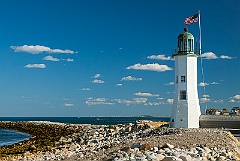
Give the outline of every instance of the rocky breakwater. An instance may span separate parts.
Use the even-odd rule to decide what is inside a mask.
[[[67,136],[76,132],[81,131],[80,126],[74,126],[60,123],[42,122],[0,122],[0,129],[10,129],[27,133],[31,135],[30,139],[25,141],[20,142],[9,146],[6,146],[0,147],[0,159],[2,160],[12,158],[17,158],[27,152],[28,153],[37,153],[41,151],[43,151],[42,152],[51,150],[53,148],[59,146],[54,143],[57,141],[62,137],[60,136]]]
[[[203,160],[240,160],[239,153],[240,144],[231,133],[222,129],[184,129],[162,128],[152,128],[145,122],[137,122],[134,124],[112,126],[90,127],[80,141],[67,147],[65,146],[71,153],[72,157],[66,160],[118,160],[145,161],[150,160],[161,161],[159,160],[167,161],[176,160],[180,161]],[[75,138],[76,134],[69,136]],[[72,149],[76,149],[73,152]],[[75,146],[76,148],[71,148]]]
[[[110,125],[109,126],[103,125],[61,125],[76,129],[69,132],[69,135],[63,135],[59,134],[58,139],[55,139],[54,146],[49,149],[45,149],[45,151],[39,151],[35,152],[30,150],[14,158],[20,160],[64,160],[68,161],[77,160],[129,160],[133,161],[160,160],[166,161],[171,160],[187,161],[194,160],[240,160],[238,149],[240,145],[231,133],[222,129],[176,129],[163,127],[159,127],[166,123],[160,122],[155,123],[150,121],[140,121],[128,124]]]

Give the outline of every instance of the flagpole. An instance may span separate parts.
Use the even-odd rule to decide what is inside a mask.
[[[202,59],[204,58],[201,57],[201,64],[202,78],[203,84],[204,82],[203,89],[203,93],[205,100],[205,114],[207,109],[208,108],[207,105],[206,91],[204,74],[203,65]],[[201,30],[200,15],[200,10],[198,11],[198,15],[199,29],[199,55],[201,56],[202,52],[201,41]]]
[[[199,35],[200,33],[199,42],[199,54],[200,56],[202,52],[201,49],[202,49],[201,46],[201,29],[200,16],[200,10],[198,11],[198,15],[199,29]]]

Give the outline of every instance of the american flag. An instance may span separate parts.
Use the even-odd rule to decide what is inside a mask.
[[[198,22],[198,16],[199,18],[198,14],[196,14],[190,17],[187,17],[184,22],[185,25],[191,24],[197,22]]]

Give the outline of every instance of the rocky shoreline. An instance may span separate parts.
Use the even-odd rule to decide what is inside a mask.
[[[25,141],[9,146],[0,147],[0,160],[20,160],[24,161],[43,160],[64,160],[68,161],[77,160],[120,160],[143,161],[152,160],[156,161],[161,160],[165,161],[176,160],[180,161],[201,160],[240,160],[240,144],[236,138],[229,132],[223,129],[207,129],[203,128],[197,129],[177,129],[164,127],[160,127],[166,123],[162,122],[138,121],[135,123],[112,125],[85,125],[69,124],[46,122],[0,122],[0,128],[11,129],[31,134],[31,138],[27,141]]]

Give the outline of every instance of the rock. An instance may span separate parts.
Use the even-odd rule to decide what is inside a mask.
[[[150,144],[146,143],[147,144],[140,145],[139,149],[143,151],[146,151],[151,149],[151,148]]]
[[[179,158],[183,160],[184,161],[192,161],[192,157],[189,155],[185,155],[187,156],[180,156]]]
[[[120,150],[126,152],[130,150],[130,147],[124,147]]]
[[[115,132],[118,133],[119,133],[120,129],[120,127],[116,126],[115,128]]]
[[[131,132],[132,131],[132,127],[130,126],[128,126],[125,130],[125,132]]]
[[[158,151],[158,147],[153,147],[153,151],[156,152]]]
[[[89,135],[93,135],[98,131],[94,129],[93,129],[89,131]]]
[[[161,161],[165,156],[161,154],[158,154],[155,156],[156,157],[152,159],[155,161]]]
[[[202,157],[202,160],[204,161],[208,161],[207,157]]]
[[[215,160],[218,161],[225,161],[226,159],[226,157],[222,156],[219,157]]]
[[[205,152],[206,154],[207,152],[207,154],[211,152],[212,151],[208,148],[207,147],[203,147],[203,148]]]
[[[147,160],[146,157],[147,156],[142,156],[140,157],[136,157],[136,161],[143,161]]]
[[[173,149],[175,147],[173,145],[166,143],[162,146],[162,148],[166,148]]]
[[[182,159],[177,158],[174,156],[167,156],[163,159],[161,160],[164,161],[182,161]]]
[[[24,152],[23,156],[28,158],[29,156],[30,158],[31,154],[29,151],[25,153]]]
[[[149,160],[156,161],[164,159],[167,160],[217,160],[231,160],[235,158],[234,154],[231,151],[237,146],[231,139],[227,138],[224,132],[220,132],[219,129],[183,129],[161,128],[154,129],[147,125],[150,121],[143,122],[139,122],[135,124],[111,125],[112,126],[102,125],[81,125],[73,126],[69,124],[58,125],[40,124],[35,124],[30,126],[32,136],[31,141],[22,142],[10,147],[0,147],[0,151],[1,157],[6,157],[10,160],[12,160],[8,154],[24,154],[19,156],[12,156],[17,160],[24,160],[24,155],[29,161],[33,158],[36,160],[76,160],[77,158],[83,160],[106,160],[110,159],[114,160]],[[22,128],[31,125],[28,123],[5,123],[3,128],[12,127]],[[179,146],[176,149],[173,145]],[[214,141],[209,142],[209,138]],[[209,147],[214,147],[210,151]],[[0,128],[2,124],[0,121]]]
[[[232,152],[228,152],[227,154],[229,159],[230,158],[234,155],[233,154]]]
[[[67,141],[66,140],[66,138],[62,136],[61,136],[59,140],[59,142]]]
[[[131,149],[138,148],[140,147],[140,144],[138,142],[137,144],[133,144],[131,147]]]

